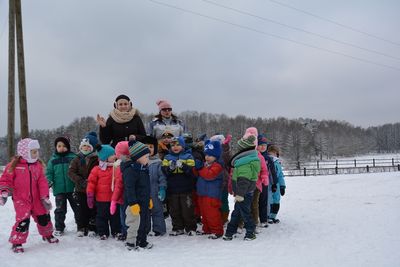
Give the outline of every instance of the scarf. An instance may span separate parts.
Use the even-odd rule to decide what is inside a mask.
[[[132,119],[136,113],[137,110],[135,108],[131,108],[131,110],[127,112],[122,112],[117,109],[113,109],[110,114],[111,117],[118,123],[126,123],[132,120]]]

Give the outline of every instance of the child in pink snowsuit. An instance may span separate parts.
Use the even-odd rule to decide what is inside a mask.
[[[20,141],[17,146],[17,151],[18,155],[14,157],[12,161],[7,165],[0,179],[0,206],[4,205],[7,200],[7,197],[12,195],[16,216],[16,221],[12,229],[9,242],[13,244],[12,248],[15,253],[23,252],[22,244],[26,243],[29,232],[30,217],[32,216],[37,225],[38,231],[44,240],[50,243],[57,243],[59,240],[52,235],[53,227],[50,217],[49,211],[52,207],[49,197],[49,188],[47,180],[44,174],[44,167],[40,160],[38,162],[39,154],[38,150],[40,147],[38,141],[29,138],[25,138]]]

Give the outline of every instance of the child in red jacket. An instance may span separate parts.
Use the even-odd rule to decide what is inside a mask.
[[[99,145],[96,147],[99,160],[99,165],[92,169],[88,178],[87,195],[87,203],[89,208],[93,208],[96,199],[96,207],[97,211],[96,220],[96,224],[97,232],[101,240],[106,240],[109,236],[111,227],[111,234],[114,238],[120,236],[121,229],[119,212],[118,208],[112,216],[110,213],[110,207],[114,188],[113,186],[117,177],[121,175],[119,168],[114,167],[114,163],[116,160],[114,149],[109,145]]]
[[[52,235],[53,227],[50,217],[49,211],[51,210],[52,205],[49,199],[49,189],[48,182],[44,174],[44,168],[42,163],[39,159],[39,150],[40,146],[37,140],[26,138],[18,142],[17,149],[18,155],[14,157],[10,163],[6,167],[0,179],[0,205],[3,206],[7,200],[8,196],[12,195],[16,216],[16,221],[12,229],[9,241],[12,245],[13,252],[18,253],[24,252],[22,245],[26,242],[29,232],[30,217],[32,216],[37,225],[38,231],[44,240],[50,243],[57,243],[59,240]]]

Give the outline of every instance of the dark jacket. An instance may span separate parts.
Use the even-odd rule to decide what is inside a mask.
[[[75,184],[75,191],[77,192],[81,192],[86,193],[87,181],[89,175],[91,171],[94,167],[98,165],[98,158],[96,154],[90,154],[86,156],[79,152],[78,157],[77,157],[72,160],[70,166],[69,165],[68,175],[70,178]]]
[[[150,196],[150,183],[149,170],[147,166],[143,166],[140,164],[129,160],[121,163],[120,167],[122,175],[124,186],[124,196],[125,204],[131,206],[138,203],[141,208],[149,206]]]
[[[275,168],[273,158],[269,156],[267,152],[266,151],[260,154],[264,157],[264,158],[267,164],[268,169],[269,173],[269,180],[270,184],[277,184],[278,182],[278,177]]]
[[[146,136],[146,131],[144,125],[140,116],[136,113],[130,121],[125,123],[119,123],[114,120],[111,116],[107,119],[106,123],[106,127],[100,127],[99,133],[99,137],[102,144],[109,144],[114,148],[118,142],[123,141],[128,141],[130,135],[134,134],[133,135],[141,137]]]
[[[167,154],[162,162],[162,170],[167,178],[167,190],[168,194],[173,194],[190,193],[194,190],[195,186],[195,177],[192,170],[195,164],[194,160],[192,155],[186,151],[177,154],[171,153]],[[172,169],[170,167],[171,165],[175,165],[178,160],[183,162],[183,166],[180,168],[177,167]]]

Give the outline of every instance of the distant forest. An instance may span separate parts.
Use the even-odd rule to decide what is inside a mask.
[[[195,111],[187,111],[176,115],[185,122],[188,130],[195,138],[201,134],[206,133],[209,137],[217,133],[225,134],[230,133],[233,137],[232,147],[236,150],[236,142],[243,134],[246,128],[254,126],[269,139],[271,143],[279,145],[281,149],[281,158],[292,161],[302,161],[318,159],[330,159],[342,156],[352,156],[369,153],[393,153],[400,152],[400,123],[388,124],[380,126],[366,128],[356,127],[345,121],[304,119],[268,118],[250,118],[240,115],[233,118],[223,114],[200,113]],[[71,138],[71,147],[76,151],[82,137],[89,131],[99,131],[94,117],[84,117],[76,119],[68,125],[49,130],[32,130],[29,137],[38,139],[41,145],[41,157],[46,163],[54,151],[54,140],[57,136],[66,135]],[[0,139],[0,165],[4,165],[8,162],[6,142],[8,138],[4,137]],[[142,114],[142,118],[146,127],[154,114]]]

